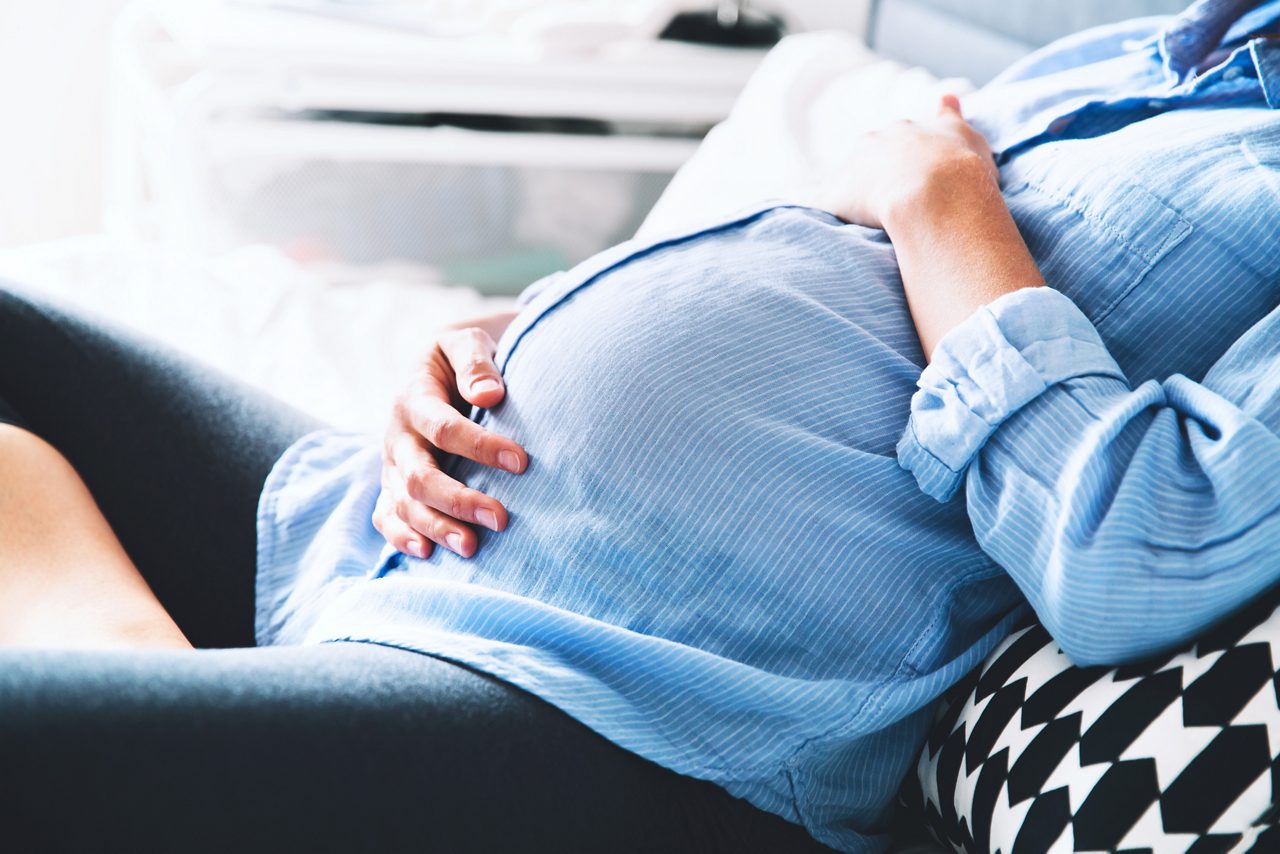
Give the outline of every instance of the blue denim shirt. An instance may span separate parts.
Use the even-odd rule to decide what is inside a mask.
[[[281,459],[265,487],[260,510],[258,639],[263,644],[351,640],[390,644],[458,661],[522,686],[629,750],[806,826],[817,839],[843,851],[877,851],[886,846],[894,792],[917,755],[937,696],[985,657],[1026,612],[1019,585],[976,543],[963,501],[935,502],[899,464],[897,450],[924,362],[905,302],[892,246],[883,232],[847,225],[818,210],[768,206],[661,243],[627,243],[541,284],[498,345],[507,398],[474,418],[528,448],[531,467],[520,477],[454,459],[450,472],[504,502],[512,515],[506,532],[484,535],[472,561],[439,550],[423,561],[387,550],[369,522],[380,482],[377,441],[329,431],[306,437]],[[1241,75],[1207,74],[1194,81],[1167,80],[1153,21],[1098,31],[1049,49],[965,105],[1001,148],[1005,197],[1047,278],[1085,314],[1106,347],[1054,343],[1046,354],[1046,385],[1079,359],[1105,377],[1113,361],[1136,382],[1175,371],[1199,378],[1230,344],[1276,305],[1280,290],[1274,231],[1280,197],[1257,189],[1280,160],[1280,127],[1267,99],[1278,83],[1271,45],[1252,44],[1229,60]],[[946,421],[984,416],[984,405],[947,406],[923,449],[957,474],[973,454],[962,429],[950,440]],[[981,388],[1012,413],[1018,386],[987,382]]]
[[[1016,581],[1064,652],[1079,665],[1116,664],[1151,655],[1191,638],[1280,579],[1280,357],[1280,307],[1252,328],[1197,382],[1179,373],[1133,387],[1086,316],[1067,298],[1050,287],[1023,290],[997,300],[944,337],[920,381],[899,458],[927,492],[945,500],[954,494],[967,470],[967,502],[978,540]]]

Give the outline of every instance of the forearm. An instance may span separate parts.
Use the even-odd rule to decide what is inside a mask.
[[[991,174],[961,162],[921,180],[920,185],[907,193],[886,212],[884,226],[894,245],[908,302],[926,357],[930,359],[939,340],[976,310],[1003,295],[1022,288],[1043,285],[1045,281],[1026,246]]]
[[[1245,346],[1238,344],[1201,385],[1179,376],[1133,390],[1090,321],[1072,302],[1045,283],[999,191],[999,177],[989,149],[960,118],[957,104],[946,102],[932,125],[908,124],[863,142],[863,157],[854,166],[840,210],[848,221],[884,227],[896,251],[907,301],[927,360],[897,454],[926,494],[947,501],[967,482],[970,521],[985,551],[1010,573],[1069,656],[1079,663],[1117,663],[1189,638],[1280,577],[1280,504],[1273,487],[1280,475],[1280,438],[1269,413],[1280,410],[1280,387],[1257,380],[1280,365],[1280,313]]]
[[[999,175],[989,143],[963,117],[957,97],[944,95],[934,118],[896,123],[852,139],[848,161],[826,179],[814,203],[849,223],[885,229],[894,245],[908,303],[927,359],[944,334],[969,316],[975,309],[1011,291],[1044,283],[999,191]]]

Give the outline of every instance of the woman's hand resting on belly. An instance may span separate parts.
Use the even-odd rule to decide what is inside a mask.
[[[926,355],[943,335],[979,307],[1012,290],[1044,283],[999,191],[999,174],[985,139],[963,119],[957,98],[943,98],[936,117],[926,122],[905,122],[853,139],[846,165],[828,178],[819,205],[848,222],[885,229],[893,243],[911,313]],[[477,539],[470,522],[498,532],[507,526],[507,511],[500,502],[455,480],[441,470],[439,455],[450,454],[517,474],[528,466],[527,454],[517,443],[479,427],[463,413],[472,405],[491,408],[504,398],[504,383],[493,361],[495,343],[515,315],[507,313],[460,323],[440,333],[408,388],[398,399],[385,437],[382,488],[372,521],[388,542],[406,554],[425,558],[436,543],[467,558],[476,552]]]
[[[894,246],[910,310],[927,357],[944,334],[982,306],[1011,291],[1045,283],[1000,193],[999,173],[986,140],[963,117],[957,97],[949,95],[942,98],[936,118],[922,122],[903,122],[854,138],[844,165],[826,180],[816,205],[848,222],[885,230]]]
[[[525,451],[517,443],[488,431],[471,421],[464,413],[472,405],[488,408],[497,404],[505,394],[503,380],[493,360],[496,340],[515,317],[514,311],[461,322],[442,330],[428,351],[408,387],[397,400],[384,438],[382,488],[374,511],[373,524],[392,546],[407,554],[425,558],[437,543],[467,558],[476,551],[476,535],[467,523],[475,523],[498,532],[507,525],[507,511],[500,502],[449,477],[440,469],[440,455],[452,454],[519,475],[529,464]]]

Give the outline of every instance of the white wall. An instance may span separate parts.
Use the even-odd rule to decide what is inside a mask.
[[[0,246],[10,246],[98,230],[100,205],[103,113],[106,87],[107,51],[112,20],[127,0],[0,0]]]
[[[100,227],[104,111],[111,23],[128,0],[0,0],[0,248],[97,231]],[[761,9],[780,9],[793,18],[801,29],[840,28],[860,32],[869,0],[755,0]]]

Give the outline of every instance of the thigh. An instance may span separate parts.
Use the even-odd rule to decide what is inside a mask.
[[[251,645],[256,547],[256,505],[265,476],[284,449],[301,434],[320,425],[291,408],[155,343],[69,309],[0,285],[0,395],[24,425],[58,449],[80,474],[127,552],[179,625],[197,646]]]
[[[183,652],[107,653],[0,653],[0,833],[19,850],[76,851],[264,851],[293,850],[487,852],[507,851],[618,852],[806,851],[818,848],[800,828],[736,800],[714,785],[673,774],[618,748],[554,708],[510,686],[446,661],[391,648],[360,644],[332,644],[320,646]]]

